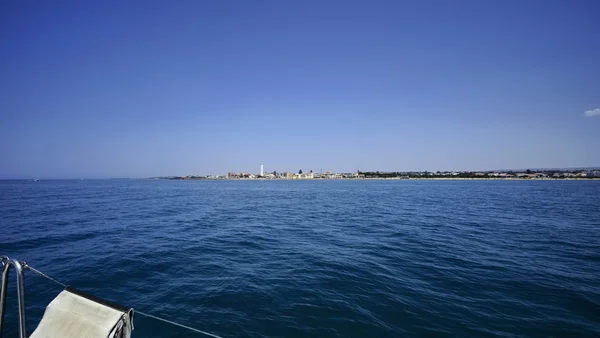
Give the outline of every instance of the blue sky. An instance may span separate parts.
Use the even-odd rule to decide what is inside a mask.
[[[11,1],[0,3],[0,178],[35,177],[143,177],[161,175],[216,174],[232,171],[258,171],[261,159],[268,171],[327,170],[480,170],[504,168],[600,166],[600,71],[600,2],[596,1],[275,1]]]

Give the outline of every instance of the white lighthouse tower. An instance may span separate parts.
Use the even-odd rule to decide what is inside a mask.
[[[262,161],[261,160],[260,172],[260,176],[264,176],[264,166]]]

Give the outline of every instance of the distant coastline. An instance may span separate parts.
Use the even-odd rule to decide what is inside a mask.
[[[482,172],[464,171],[408,172],[358,171],[351,173],[331,173],[333,172],[317,173],[310,171],[304,174],[301,169],[298,173],[284,172],[279,173],[275,171],[270,173],[253,174],[245,172],[237,173],[230,172],[226,175],[211,175],[199,176],[193,175],[181,176],[154,177],[150,179],[185,180],[520,180],[591,180],[600,179],[600,169],[596,168],[589,169],[567,170],[558,170],[554,169],[534,171],[528,170],[518,172],[510,171],[492,171]]]
[[[352,181],[366,181],[389,180],[407,181],[409,180],[416,181],[414,180],[423,181],[587,181],[600,180],[600,177],[570,178],[533,178],[529,179],[517,178],[361,178],[357,179],[349,178],[341,178],[335,179],[331,178],[311,179],[278,179],[256,178],[252,179],[246,178],[229,178],[224,177],[220,178],[152,178],[150,179],[163,180],[171,180],[194,181],[202,180],[221,181],[299,181],[303,180],[314,181],[339,181],[343,180]]]

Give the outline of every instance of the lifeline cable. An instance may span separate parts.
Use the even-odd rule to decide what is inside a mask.
[[[141,315],[157,320],[177,326],[195,332],[211,337],[216,338],[223,338],[219,336],[197,329],[178,323],[159,317],[139,311],[134,308],[134,312]],[[67,287],[67,284],[61,282],[38,270],[32,267],[26,263],[23,263],[24,267],[36,273],[40,276],[45,278],[64,287]]]

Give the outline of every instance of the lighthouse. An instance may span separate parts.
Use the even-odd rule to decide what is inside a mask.
[[[264,166],[262,161],[261,160],[260,171],[260,176],[264,176]]]

